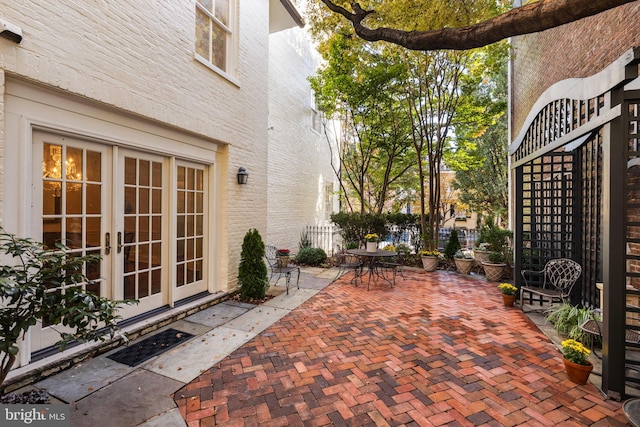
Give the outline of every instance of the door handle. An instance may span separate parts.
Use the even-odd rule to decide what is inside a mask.
[[[108,231],[105,235],[105,255],[109,255],[111,250],[111,237],[109,232]]]
[[[121,253],[123,245],[122,242],[122,232],[118,232],[117,235],[117,252],[118,254]]]

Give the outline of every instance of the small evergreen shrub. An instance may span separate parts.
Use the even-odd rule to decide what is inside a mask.
[[[444,255],[446,259],[453,259],[457,251],[461,250],[461,245],[459,239],[457,230],[454,228],[451,232],[448,243],[444,251]]]
[[[239,267],[238,282],[242,299],[248,300],[264,298],[268,285],[268,281],[267,268],[264,261],[265,251],[265,246],[258,230],[253,229],[248,231],[243,240],[241,258]]]
[[[301,248],[296,257],[296,261],[301,264],[316,266],[326,262],[327,256],[324,250],[320,248]]]

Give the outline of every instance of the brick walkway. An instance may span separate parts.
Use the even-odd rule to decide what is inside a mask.
[[[618,402],[605,401],[594,385],[578,386],[567,380],[560,353],[529,319],[517,309],[503,307],[497,285],[448,272],[405,272],[406,280],[400,279],[393,290],[381,280],[371,284],[371,290],[349,284],[348,279],[335,282],[175,394],[174,398],[189,426],[387,426],[472,426],[476,425],[583,426],[627,425]]]

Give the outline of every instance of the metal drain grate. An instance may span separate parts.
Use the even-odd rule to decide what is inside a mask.
[[[133,343],[119,351],[106,357],[112,360],[133,367],[151,358],[164,352],[193,337],[194,335],[174,329],[168,329],[136,343]]]

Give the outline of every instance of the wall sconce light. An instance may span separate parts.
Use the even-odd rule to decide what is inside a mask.
[[[238,170],[237,176],[237,180],[238,184],[243,185],[247,183],[248,177],[249,175],[244,167],[240,167]]]
[[[0,36],[10,40],[16,43],[20,43],[22,39],[22,31],[20,27],[3,20],[4,19],[0,19]]]

